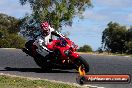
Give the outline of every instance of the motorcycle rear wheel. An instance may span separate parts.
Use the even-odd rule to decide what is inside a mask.
[[[51,65],[51,63],[49,62],[47,62],[47,57],[43,57],[42,55],[38,54],[34,57],[34,60],[39,67],[44,71],[48,71],[52,70]]]

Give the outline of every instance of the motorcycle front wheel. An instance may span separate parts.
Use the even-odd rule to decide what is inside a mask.
[[[77,70],[80,68],[84,70],[85,70],[86,73],[90,72],[89,71],[89,65],[87,61],[83,58],[81,56],[75,60],[76,71]]]

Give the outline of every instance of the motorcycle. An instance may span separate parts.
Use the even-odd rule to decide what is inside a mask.
[[[26,48],[23,48],[23,52],[24,52],[29,55],[33,57],[35,62],[36,62],[36,64],[44,70],[50,70],[54,67],[57,67],[61,69],[61,68],[64,69],[69,68],[78,70],[78,71],[82,73],[80,74],[84,74],[88,72],[89,72],[89,65],[86,60],[79,55],[76,51],[78,46],[72,41],[69,38],[65,37],[59,37],[59,38],[52,40],[52,42],[47,45],[47,48],[52,51],[54,51],[49,53],[45,56],[44,56],[37,52],[38,47],[34,45],[33,46],[34,40],[29,41],[26,45]]]

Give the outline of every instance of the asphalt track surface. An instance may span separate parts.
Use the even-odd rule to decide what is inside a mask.
[[[28,56],[19,49],[0,49],[0,73],[3,73],[13,75],[29,77],[39,78],[44,79],[60,81],[64,82],[73,83],[77,83],[76,81],[77,75],[78,77],[78,73],[77,71],[73,69],[74,70],[67,70],[53,69],[53,71],[49,72],[45,72],[43,71],[37,66],[32,57]],[[132,57],[116,56],[111,56],[95,55],[81,54],[82,57],[86,59],[90,66],[90,70],[89,74],[128,74],[132,75]],[[132,82],[128,84],[92,84],[87,84],[89,85],[102,87],[109,88],[132,88]]]

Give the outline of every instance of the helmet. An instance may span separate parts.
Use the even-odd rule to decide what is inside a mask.
[[[43,33],[44,35],[48,35],[49,33],[49,26],[48,22],[42,22],[44,23],[40,23],[42,24],[40,25]]]
[[[41,27],[43,30],[47,30],[49,27],[49,26],[48,22],[43,22],[42,24],[41,22]]]

